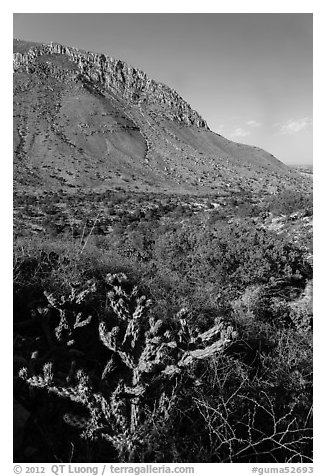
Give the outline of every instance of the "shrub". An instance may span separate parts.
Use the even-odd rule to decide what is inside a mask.
[[[26,422],[25,448],[41,448],[33,459],[75,461],[264,462],[311,462],[312,390],[311,319],[311,288],[312,268],[305,258],[304,250],[271,232],[259,230],[248,220],[237,220],[239,224],[220,222],[212,224],[198,213],[192,218],[180,220],[166,217],[148,222],[136,221],[129,227],[96,239],[96,247],[91,239],[83,246],[80,240],[21,240],[15,244],[14,280],[14,319],[15,397],[33,416]],[[228,324],[237,332],[237,337],[226,343]],[[16,378],[21,367],[23,379]]]
[[[119,461],[143,461],[154,437],[156,426],[166,425],[171,418],[181,389],[195,384],[192,375],[193,363],[223,352],[233,335],[232,328],[225,327],[221,321],[204,333],[194,333],[187,323],[185,310],[180,311],[173,322],[165,322],[147,314],[151,302],[139,292],[137,286],[131,287],[123,274],[107,275],[108,292],[107,296],[111,310],[99,316],[99,325],[88,330],[88,339],[98,346],[104,345],[108,352],[102,352],[95,372],[91,372],[77,366],[75,358],[63,363],[60,358],[85,352],[85,343],[81,344],[81,331],[92,322],[93,316],[88,315],[88,297],[97,290],[95,283],[89,283],[85,289],[79,291],[73,286],[69,296],[56,299],[53,294],[45,293],[48,302],[47,306],[37,308],[36,312],[41,320],[52,326],[55,338],[61,345],[57,349],[56,366],[51,361],[44,364],[42,373],[38,375],[31,373],[27,367],[21,369],[19,374],[31,387],[44,388],[61,398],[65,398],[85,409],[83,413],[65,413],[64,418],[65,422],[75,427],[84,429],[81,436],[90,441],[102,438],[112,445],[118,453]],[[48,329],[49,343],[54,343]],[[67,376],[61,376],[64,369]]]
[[[312,194],[303,193],[292,190],[286,190],[286,191],[268,198],[263,205],[269,211],[277,215],[282,215],[280,214],[288,215],[300,211],[305,211],[308,217],[311,213],[313,205],[313,201]]]

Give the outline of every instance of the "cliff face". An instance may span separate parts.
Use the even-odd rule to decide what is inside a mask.
[[[14,41],[14,180],[18,188],[64,189],[71,190],[81,188],[104,189],[117,188],[158,191],[167,193],[226,194],[243,191],[269,193],[285,187],[305,188],[304,179],[270,154],[256,147],[235,143],[209,130],[206,123],[175,90],[149,78],[145,73],[122,62],[101,54],[90,53],[53,43],[46,45]]]
[[[192,110],[190,106],[177,92],[165,85],[151,79],[142,71],[130,66],[123,61],[114,59],[106,55],[80,51],[74,48],[54,43],[33,47],[24,53],[18,52],[14,53],[13,64],[15,72],[24,71],[31,73],[39,66],[36,61],[39,56],[62,55],[74,62],[79,68],[67,77],[72,80],[82,79],[107,90],[117,93],[125,99],[132,103],[155,113],[157,106],[164,106],[164,112],[160,111],[160,115],[179,122],[184,125],[193,125],[208,130],[207,124],[196,111]],[[57,68],[51,72],[59,75],[63,68]]]

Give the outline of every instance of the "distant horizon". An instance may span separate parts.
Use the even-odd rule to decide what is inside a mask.
[[[312,14],[285,13],[249,14],[132,13],[76,14],[19,14],[14,14],[14,39],[42,43],[55,42],[80,49],[105,54],[144,71],[151,79],[163,83],[177,91],[205,120],[211,130],[233,141],[258,147],[269,152],[287,165],[313,165],[312,141]]]

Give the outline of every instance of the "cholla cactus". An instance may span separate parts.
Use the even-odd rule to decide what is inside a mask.
[[[42,317],[48,317],[51,311],[56,310],[59,315],[59,322],[55,329],[55,335],[57,340],[71,345],[75,342],[72,338],[73,332],[76,328],[84,327],[91,322],[92,315],[84,316],[84,306],[90,294],[96,292],[96,285],[94,282],[88,281],[85,289],[80,290],[78,284],[71,284],[71,291],[68,297],[62,296],[59,300],[52,294],[44,290],[44,294],[48,302],[47,307],[39,307],[36,312]]]
[[[98,323],[98,340],[108,349],[108,358],[104,363],[100,375],[92,379],[83,371],[73,366],[65,382],[60,381],[53,376],[52,366],[46,365],[42,376],[29,376],[27,369],[22,369],[20,375],[30,386],[46,388],[59,396],[81,404],[87,409],[87,415],[76,416],[70,413],[65,415],[64,420],[72,426],[83,429],[82,436],[89,439],[101,437],[112,444],[117,449],[121,461],[135,461],[142,448],[151,437],[150,427],[168,421],[181,386],[180,382],[190,376],[193,363],[213,356],[223,351],[235,334],[232,329],[220,322],[204,333],[193,332],[187,321],[187,309],[182,309],[172,321],[164,322],[149,315],[151,301],[141,294],[136,286],[131,287],[125,275],[121,273],[107,275],[107,310]],[[52,306],[61,311],[63,304],[54,299],[52,295],[48,295],[48,300]],[[61,314],[60,326],[65,329],[66,324],[65,315]],[[79,322],[79,318],[68,329],[72,334]],[[77,302],[81,295],[76,293],[69,300]]]

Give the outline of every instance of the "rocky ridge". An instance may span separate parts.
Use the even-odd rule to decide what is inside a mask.
[[[71,59],[79,67],[69,79],[79,79],[81,74],[86,81],[117,93],[130,102],[141,107],[144,105],[154,112],[157,105],[164,105],[165,115],[168,119],[179,121],[182,125],[192,125],[209,130],[206,121],[184,101],[176,91],[161,83],[149,78],[145,72],[133,67],[122,61],[114,59],[106,55],[89,52],[82,52],[73,47],[69,47],[55,43],[33,47],[24,53],[16,52],[13,56],[13,65],[15,73],[22,70],[32,74],[37,66],[34,59],[46,55],[63,55]],[[58,74],[64,70],[60,68],[52,69],[52,73]]]
[[[63,189],[73,192],[86,189],[103,191],[111,189],[117,189],[172,193],[231,195],[242,191],[257,193],[275,193],[285,187],[305,190],[308,182],[305,177],[291,169],[267,152],[259,148],[233,142],[211,131],[204,120],[177,92],[165,85],[149,78],[144,72],[103,54],[89,53],[55,43],[46,45],[14,40],[14,182],[17,190],[25,189],[42,191]]]

